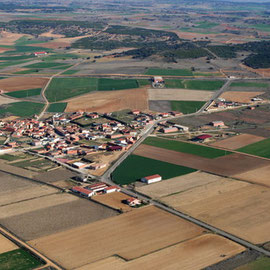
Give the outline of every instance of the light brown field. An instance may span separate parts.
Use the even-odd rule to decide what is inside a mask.
[[[212,265],[229,258],[245,250],[245,248],[229,240],[216,235],[206,234],[184,242],[175,245],[150,254],[134,260],[127,262],[116,257],[110,257],[101,261],[76,269],[79,270],[92,270],[115,269],[119,270],[130,269],[128,270],[143,269],[147,270],[154,269],[166,269],[197,270],[202,269],[210,265]]]
[[[183,100],[190,101],[206,101],[210,99],[212,97],[213,93],[212,91],[202,91],[196,90],[176,89],[171,89],[166,88],[162,89],[148,89],[149,100],[174,100],[179,101]]]
[[[16,188],[16,191],[12,190],[10,190],[0,191],[0,206],[9,204],[21,201],[27,200],[38,197],[55,193],[59,190],[43,185],[34,185],[29,187],[30,186],[20,188]]]
[[[39,47],[48,48],[54,49],[63,48],[70,46],[70,43],[66,42],[62,42],[52,41],[51,42],[39,43],[38,45]],[[36,44],[31,44],[28,46],[36,46]]]
[[[253,143],[258,142],[265,139],[264,137],[250,134],[241,134],[236,136],[235,136],[222,140],[212,143],[211,146],[221,147],[224,148],[233,150],[238,149],[245,146]]]
[[[19,101],[14,99],[1,96],[0,97],[0,105],[2,105],[16,102]]]
[[[12,242],[1,234],[0,235],[0,254],[14,250],[18,249],[19,247]]]
[[[268,210],[270,206],[270,202],[269,198],[270,194],[270,189],[265,187],[234,180],[224,180],[212,183],[205,186],[195,188],[185,192],[162,198],[162,201],[180,211],[182,211],[196,218],[239,237],[256,244],[262,243],[270,241],[270,237],[269,233],[270,227],[270,213]]]
[[[71,269],[85,265],[111,256],[117,254],[127,260],[135,259],[141,256],[197,236],[203,233],[203,229],[197,226],[153,206],[147,206],[115,217],[109,218],[90,224],[34,240],[28,243],[67,269]],[[89,249],[89,253],[84,251]],[[63,249],[63,242],[65,246]]]
[[[63,38],[64,36],[64,35],[52,33],[53,31],[52,29],[51,31],[43,33],[39,36],[44,37],[60,38]]]
[[[164,181],[159,182],[151,185],[147,185],[140,187],[136,188],[136,190],[151,197],[152,198],[156,198],[156,199],[167,196],[174,193],[187,191],[193,188],[206,185],[210,183],[222,180],[225,178],[203,172],[196,171],[198,172],[196,172],[185,175],[177,177]]]
[[[144,110],[148,109],[148,97],[146,88],[140,89],[123,90],[115,91],[108,91],[92,93],[78,97],[68,100],[68,104],[65,112],[73,112],[78,110],[93,111],[97,112],[102,113],[121,110],[126,109],[135,109]]]
[[[0,45],[14,45],[15,41],[24,36],[30,36],[30,35],[14,33],[9,32],[5,31],[1,31],[0,36]]]
[[[0,80],[0,89],[8,92],[22,90],[38,88],[43,88],[46,84],[48,82],[48,78],[36,77],[29,78],[25,77],[14,77],[12,78],[8,78]]]
[[[262,76],[263,77],[270,77],[270,68],[262,69],[254,69],[243,64],[240,64],[241,67],[250,71],[258,74]]]
[[[227,101],[247,103],[250,103],[252,98],[257,96],[260,95],[264,94],[266,92],[251,92],[233,91],[229,91],[224,93],[220,96],[220,98],[224,98]]]
[[[127,199],[131,197],[120,192],[112,192],[114,193],[105,194],[94,196],[93,195],[92,200],[103,204],[113,208],[119,210],[121,209],[123,212],[127,212],[132,210],[135,209],[131,207],[126,204],[125,205],[122,201]]]
[[[134,154],[174,164],[188,167],[224,176],[230,176],[245,172],[249,170],[260,168],[265,166],[270,165],[270,161],[242,154],[234,153],[224,156],[213,159],[210,159],[190,154],[178,152],[170,150],[160,148],[148,145],[142,145],[135,150]]]
[[[270,187],[270,166],[266,166],[257,169],[249,170],[246,172],[239,174],[234,175],[233,177],[240,179],[245,180],[258,184],[264,185],[268,187]]]
[[[22,201],[4,206],[1,207],[0,218],[1,219],[7,218],[15,216],[20,215],[38,210],[63,204],[78,200],[80,200],[78,198],[69,194],[53,194],[49,195],[49,193],[47,196],[39,197],[29,200]]]

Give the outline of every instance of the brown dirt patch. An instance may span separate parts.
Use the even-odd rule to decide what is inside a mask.
[[[242,134],[235,136],[222,140],[212,143],[211,146],[221,147],[222,148],[234,150],[256,142],[258,142],[265,139],[265,137],[258,136],[250,134]]]
[[[43,88],[46,84],[48,82],[48,78],[36,77],[29,78],[25,77],[11,77],[13,78],[8,78],[0,80],[0,89],[8,92],[22,90],[38,88]]]
[[[19,101],[11,98],[0,96],[0,105],[1,105],[12,103],[17,102]]]
[[[208,91],[187,90],[185,89],[170,89],[166,88],[164,89],[148,89],[149,99],[150,100],[173,100],[200,101],[208,101],[212,96],[214,92]]]
[[[225,99],[226,101],[230,101],[244,103],[250,103],[252,98],[257,96],[260,95],[264,94],[266,92],[246,92],[234,91],[231,91],[223,93],[220,97]]]
[[[266,69],[254,69],[243,64],[240,64],[241,67],[247,69],[247,70],[258,74],[262,76],[263,77],[270,77],[270,68]]]
[[[64,35],[51,33],[54,31],[52,29],[51,31],[44,33],[43,33],[39,36],[43,37],[47,37],[58,38],[63,38],[64,36]]]
[[[270,187],[270,166],[265,166],[257,169],[251,170],[250,170],[246,172],[239,174],[234,175],[233,177],[240,179],[249,181],[255,183],[264,185],[268,187]]]
[[[14,45],[15,41],[24,36],[30,36],[30,35],[14,33],[3,31],[1,31],[0,36],[1,39],[0,42],[1,45]]]
[[[0,254],[14,250],[18,249],[19,247],[5,237],[1,234],[0,235]]]
[[[62,42],[52,41],[53,42],[39,43],[38,45],[39,47],[48,48],[54,49],[63,48],[70,46],[70,43],[66,42]],[[36,46],[36,44],[31,44],[28,46]]]
[[[197,236],[202,234],[203,230],[199,227],[153,206],[145,207],[114,217],[52,235],[38,239],[29,242],[29,244],[64,267],[70,269],[82,266],[111,256],[116,254],[128,260],[136,258],[149,253]],[[92,252],[84,252],[89,249]],[[62,247],[65,242],[65,248]]]
[[[270,206],[269,195],[270,197],[270,189],[265,187],[233,180],[223,180],[217,182],[211,183],[205,186],[195,188],[188,191],[163,198],[162,201],[170,205],[180,211],[182,211],[196,218],[246,240],[256,244],[267,242],[270,240],[269,229],[270,231],[270,213],[268,210]]]
[[[135,109],[144,110],[148,109],[148,96],[146,87],[141,89],[122,90],[116,91],[108,91],[92,93],[78,97],[72,99],[68,101],[68,106],[67,104],[66,112],[73,112],[79,110],[91,111],[95,111],[101,113],[116,111],[126,109]]]
[[[4,53],[4,52],[12,50],[11,48],[4,48],[0,47],[0,53]]]
[[[127,212],[132,210],[135,209],[131,207],[126,204],[125,205],[122,201],[127,199],[131,197],[121,192],[114,192],[114,193],[98,195],[92,197],[92,200],[103,204],[113,208],[117,210],[122,210],[123,212]]]
[[[173,246],[161,250],[134,260],[127,262],[116,257],[110,257],[103,260],[77,269],[78,270],[89,270],[116,269],[120,270],[129,269],[129,270],[142,269],[148,270],[153,269],[170,269],[193,270],[202,269],[210,265],[212,265],[229,258],[245,250],[245,248],[229,240],[216,235],[206,234]]]
[[[230,176],[241,173],[245,172],[248,170],[259,168],[265,166],[270,165],[270,161],[249,156],[235,153],[225,156],[213,159],[209,159],[195,155],[178,152],[147,145],[143,145],[135,150],[134,154],[175,164],[192,168],[224,176]]]
[[[198,171],[196,172],[185,175],[177,177],[164,181],[159,182],[152,185],[147,185],[140,187],[136,188],[136,190],[151,197],[152,198],[156,198],[156,199],[167,196],[171,194],[179,192],[183,192],[196,187],[201,186],[217,181],[224,179],[223,177],[218,176],[203,172]]]

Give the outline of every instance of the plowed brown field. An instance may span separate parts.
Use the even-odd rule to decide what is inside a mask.
[[[203,233],[203,229],[153,206],[148,206],[117,216],[62,232],[28,242],[31,245],[67,269],[71,269],[85,265],[117,254],[122,257],[128,260],[134,259],[146,254],[159,250],[197,236]]]
[[[167,162],[174,164],[188,167],[224,176],[231,176],[236,174],[243,173],[247,171],[265,166],[270,165],[270,161],[242,154],[235,153],[217,158],[213,159],[209,159],[194,155],[169,150],[147,145],[143,145],[136,149],[134,153],[138,155]]]
[[[75,269],[78,270],[96,270],[113,269],[122,270],[126,269],[133,270],[142,269],[146,270],[155,269],[168,269],[172,270],[176,269],[187,270],[197,270],[202,269],[208,266],[229,258],[245,250],[245,248],[229,240],[216,235],[207,234],[195,238],[161,250],[134,260],[129,262],[128,262],[116,257],[110,257],[101,261]]]
[[[48,78],[36,77],[29,78],[25,77],[11,77],[13,78],[8,78],[0,80],[0,89],[8,92],[22,90],[38,88],[43,88],[46,84],[48,82]]]
[[[211,144],[213,146],[215,146],[233,150],[238,149],[247,145],[260,141],[265,139],[264,137],[248,134],[242,134],[240,135],[231,137]]]
[[[126,109],[135,109],[144,110],[148,109],[148,95],[146,89],[132,89],[130,90],[108,91],[91,93],[89,94],[74,98],[69,100],[67,105],[66,112],[73,112],[78,110],[95,111],[101,113],[121,110]]]
[[[228,91],[230,92],[226,92],[221,95],[220,98],[223,98],[227,101],[239,102],[246,103],[250,103],[252,98],[257,96],[260,95],[264,94],[266,92],[251,92],[233,91]]]

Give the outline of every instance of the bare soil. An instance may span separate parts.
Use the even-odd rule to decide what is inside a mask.
[[[23,34],[13,33],[5,31],[1,31],[0,35],[1,39],[0,44],[3,45],[14,45],[15,41],[22,37],[23,36],[28,36],[30,35]]]
[[[18,102],[18,100],[14,99],[1,96],[0,97],[0,105],[8,104],[11,103]]]
[[[0,254],[14,250],[18,249],[19,247],[5,237],[1,234],[0,235]]]
[[[263,94],[266,92],[249,92],[233,91],[229,91],[224,93],[220,96],[220,98],[224,98],[227,101],[237,102],[244,103],[250,103],[252,98]]]
[[[114,217],[52,235],[28,242],[28,243],[67,269],[71,269],[85,265],[111,256],[116,254],[128,260],[134,259],[149,253],[197,236],[202,234],[203,230],[199,227],[153,206],[145,207]],[[92,252],[85,252],[87,250]]]

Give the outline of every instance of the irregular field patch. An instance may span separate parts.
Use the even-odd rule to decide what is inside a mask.
[[[47,112],[64,112],[67,106],[67,103],[65,102],[61,102],[63,103],[56,103],[50,104],[47,110]]]
[[[161,138],[153,137],[149,137],[142,143],[144,144],[153,146],[170,150],[196,155],[207,158],[212,158],[212,159],[226,155],[230,154],[230,152],[226,152],[223,150],[213,148],[202,145],[173,140],[168,140]]]
[[[237,150],[240,152],[241,152],[245,153],[262,157],[269,158],[270,158],[270,138],[264,140],[262,140],[246,146]]]
[[[43,88],[46,84],[48,81],[48,79],[47,78],[37,77],[33,77],[30,79],[26,77],[14,77],[10,78],[7,78],[0,80],[0,89],[1,89],[8,92],[13,91],[23,90],[28,89]]]
[[[6,95],[17,98],[23,98],[27,97],[40,95],[42,89],[40,88],[36,88],[34,89],[22,90],[18,91],[14,91],[7,93],[6,94]]]
[[[75,270],[89,270],[116,269],[120,270],[129,269],[129,270],[142,269],[148,270],[153,269],[170,269],[193,270],[203,269],[208,266],[212,265],[229,258],[245,250],[244,248],[237,244],[236,244],[229,240],[216,235],[208,234],[206,235],[202,235],[175,245],[136,259],[128,262],[116,257],[111,257],[77,269]]]
[[[191,90],[179,89],[170,89],[167,88],[163,89],[148,89],[149,99],[150,100],[160,100],[181,101],[205,101],[209,100],[212,96],[214,92],[208,91]]]
[[[181,175],[187,174],[196,171],[193,169],[189,168],[168,163],[169,162],[164,162],[140,156],[135,155],[131,155],[113,172],[112,177],[115,182],[119,184],[128,184],[136,181],[146,176],[157,174],[161,175],[164,180]]]
[[[232,150],[238,149],[247,145],[264,140],[265,138],[263,137],[250,134],[240,134],[226,139],[217,141],[211,144],[211,145],[215,147],[215,146],[224,148]]]
[[[197,236],[203,233],[203,229],[195,225],[155,207],[151,206],[134,210],[124,214],[86,225],[28,242],[41,252],[66,268],[76,268],[108,257],[116,254],[128,260],[134,259],[149,253]],[[63,239],[65,239],[65,248],[63,248]],[[91,252],[82,252],[86,250],[91,250]],[[164,233],[165,231],[171,233]]]
[[[0,109],[0,116],[3,117],[7,115],[14,115],[22,117],[29,117],[34,115],[35,114],[39,114],[44,106],[44,104],[31,102],[21,101],[23,102],[18,102],[6,104],[1,106]]]
[[[221,93],[223,94],[219,97],[224,99],[227,101],[237,102],[244,103],[250,103],[252,98],[257,96],[260,95],[264,94],[266,92],[253,92],[235,91],[227,91],[229,92]]]

